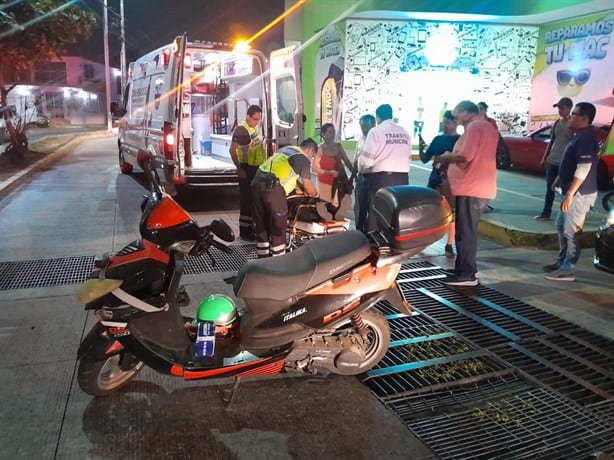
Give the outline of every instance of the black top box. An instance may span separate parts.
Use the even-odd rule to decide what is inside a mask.
[[[404,185],[400,186],[385,187],[377,191],[373,205],[373,210],[377,219],[379,229],[389,240],[393,248],[402,251],[412,250],[416,253],[442,238],[447,233],[447,228],[453,217],[453,213],[446,199],[437,191],[426,187]]]

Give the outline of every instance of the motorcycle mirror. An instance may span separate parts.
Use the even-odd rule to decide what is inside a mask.
[[[234,241],[235,237],[234,233],[230,226],[222,219],[214,219],[208,226],[211,232],[216,236],[222,240],[228,242]]]

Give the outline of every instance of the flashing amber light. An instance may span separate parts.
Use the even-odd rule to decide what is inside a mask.
[[[249,43],[247,41],[239,40],[235,45],[234,49],[233,47],[233,52],[236,53],[245,53],[249,51],[250,47]]]

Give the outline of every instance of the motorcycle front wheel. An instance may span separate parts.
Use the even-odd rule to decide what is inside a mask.
[[[365,345],[365,359],[361,362],[359,366],[348,367],[342,366],[331,369],[331,372],[341,375],[358,375],[367,371],[377,364],[384,356],[388,350],[390,342],[390,329],[387,320],[378,312],[367,311],[360,314],[361,318],[367,329],[368,342]],[[335,335],[355,332],[352,322],[349,320],[337,326]]]
[[[99,361],[94,361],[85,356],[82,357],[79,362],[77,378],[79,386],[84,392],[93,396],[106,396],[124,386],[132,380],[144,366],[143,362],[126,353],[120,353]],[[129,365],[122,364],[122,360],[130,359]]]

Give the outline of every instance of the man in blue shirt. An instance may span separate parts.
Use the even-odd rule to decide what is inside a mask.
[[[544,271],[548,272],[547,279],[559,281],[575,281],[574,269],[580,255],[579,237],[585,221],[586,214],[595,203],[597,196],[597,172],[599,143],[592,125],[597,110],[593,104],[585,102],[580,102],[573,108],[568,125],[569,129],[574,132],[574,136],[565,149],[559,170],[559,175],[553,186],[560,185],[562,192],[562,199],[560,207],[555,223],[559,236],[559,252],[557,261],[553,264],[543,266]]]

